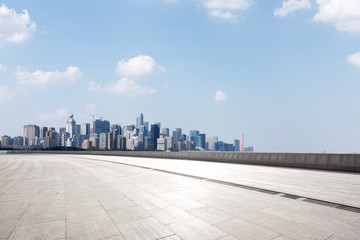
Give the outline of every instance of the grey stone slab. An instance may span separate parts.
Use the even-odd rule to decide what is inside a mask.
[[[140,207],[138,206],[133,206],[135,207],[131,207],[125,208],[112,210],[108,211],[108,214],[115,224],[120,224],[128,222],[142,219],[151,217],[149,213],[144,210]]]
[[[256,153],[255,158],[256,165],[257,164],[263,164],[263,153]]]
[[[28,226],[17,227],[11,236],[10,239],[14,240],[31,239],[37,239],[52,240],[64,238],[66,237],[65,222],[64,220],[60,220],[62,221],[57,221],[39,224]]]
[[[132,239],[153,240],[158,239],[173,235],[174,233],[168,229],[165,225],[162,224],[154,218],[146,218],[141,220],[133,221],[117,225],[119,230],[125,238],[126,239]]]
[[[342,156],[342,160],[341,165],[342,169],[340,170],[347,171],[356,171],[356,156],[352,154],[343,154]]]
[[[304,154],[297,154],[295,158],[295,162],[294,165],[295,163],[294,167],[303,168],[305,168],[305,159],[306,155]]]
[[[319,169],[328,169],[328,154],[316,154],[316,168]]]
[[[316,154],[305,154],[305,159],[304,163],[306,168],[316,168]]]
[[[269,165],[273,165],[276,166],[278,161],[278,155],[280,154],[276,153],[270,153],[270,158],[268,162]]]
[[[179,221],[185,220],[189,218],[190,216],[186,211],[179,209],[175,207],[170,207],[172,208],[160,209],[153,209],[147,210],[147,212],[159,221],[164,224],[168,224]]]
[[[338,236],[343,237],[349,239],[359,239],[360,235],[360,228],[356,226],[334,220],[333,218],[320,218],[316,217],[318,218],[310,218],[305,221],[305,224],[309,225],[309,226],[317,228],[322,229],[325,231],[329,231],[334,233]]]
[[[68,224],[67,227],[67,239],[94,239],[94,240],[98,239],[102,239],[112,237],[117,237],[117,239],[125,239],[121,237],[120,233],[117,228],[112,222],[110,219],[106,220],[102,219],[103,220],[96,220],[88,222],[81,222],[73,224]]]
[[[84,222],[96,221],[103,220],[105,221],[109,219],[109,217],[105,210],[101,207],[94,207],[92,208],[80,209],[73,211],[67,211],[66,214],[66,218],[67,224],[72,224]]]
[[[12,220],[8,221],[0,222],[0,238],[8,238],[16,226],[18,222],[17,220]]]
[[[218,210],[218,209],[206,206],[207,207],[198,208],[187,211],[192,215],[201,219],[206,222],[210,224],[213,224],[221,222],[234,218],[234,216],[233,216],[228,213],[224,211]]]
[[[182,239],[174,234],[174,235],[169,236],[164,238],[161,238],[161,240],[182,240]]]
[[[355,226],[360,227],[360,219],[356,221],[352,224]]]
[[[324,230],[314,227],[313,227],[300,223],[279,218],[278,218],[271,220],[262,224],[261,225],[271,230],[282,234],[289,237],[296,239],[326,239],[331,236],[334,232]]]
[[[231,214],[237,217],[253,223],[258,224],[263,223],[275,218],[277,216],[258,210],[258,209],[246,206],[242,206],[242,207],[230,209],[227,211]]]
[[[102,205],[105,209],[106,210],[110,210],[114,209],[123,208],[134,206],[136,205],[133,201],[125,197],[123,197],[123,198],[107,200],[104,200],[100,201]]]
[[[227,235],[229,235],[222,231],[203,221],[195,218],[190,218],[190,219],[173,223],[167,225],[169,229],[171,229],[178,236],[182,239],[185,240],[213,240],[218,239]]]
[[[238,240],[238,239],[230,235],[217,239],[220,240]]]
[[[272,239],[277,236],[280,236],[277,232],[269,230],[256,224],[237,218],[238,219],[234,219],[217,224],[215,224],[216,227],[225,232],[239,239],[260,239],[264,240],[268,239]]]
[[[65,208],[63,204],[61,205],[53,205],[47,206],[45,205],[41,206],[35,205],[37,206],[29,206],[24,215],[23,215],[19,224],[21,226],[33,225],[34,224],[43,223],[60,220],[65,220]]]
[[[356,172],[358,172],[359,174],[360,170],[360,154],[358,154],[355,156],[356,158],[355,162],[356,160]]]
[[[296,158],[298,154],[290,153],[286,153],[286,157],[285,166],[288,167],[296,167]]]
[[[330,154],[332,155],[328,155],[328,169],[331,170],[336,170],[341,171],[342,169],[342,155],[340,154]]]

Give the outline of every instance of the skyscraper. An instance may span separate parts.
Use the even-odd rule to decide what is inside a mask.
[[[169,128],[162,128],[161,133],[164,137],[165,137],[169,136]]]
[[[97,134],[98,136],[102,133],[108,133],[110,130],[110,122],[106,120],[99,119],[95,119],[97,120],[94,120],[93,127],[93,132]]]
[[[66,133],[67,131],[70,135],[70,137],[73,137],[75,134],[76,122],[73,117],[73,114],[70,114],[66,124]]]
[[[40,139],[42,140],[46,137],[46,133],[48,130],[48,128],[46,127],[41,127],[40,130]]]
[[[84,123],[82,124],[81,125],[81,132],[80,130],[81,135],[85,135],[88,139],[90,135],[90,123]]]
[[[234,151],[239,152],[240,152],[240,140],[236,139],[234,139]]]
[[[141,125],[144,125],[143,118],[144,118],[142,113],[140,113],[140,114],[136,119],[136,128],[139,129]]]
[[[23,128],[23,135],[24,139],[28,139],[25,141],[27,141],[29,145],[36,145],[35,140],[35,139],[39,138],[40,130],[39,132],[39,127],[36,125],[24,125]]]
[[[158,125],[156,124],[152,124],[151,127],[151,136],[152,146],[155,151],[157,148],[157,140],[159,137],[160,133],[160,129]]]
[[[212,151],[216,151],[216,146],[215,146],[218,141],[218,137],[216,136],[212,137],[207,137],[206,139],[208,143],[208,149],[206,150]]]

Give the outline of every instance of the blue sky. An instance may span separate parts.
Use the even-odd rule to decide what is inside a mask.
[[[187,133],[192,128],[230,143],[245,133],[245,145],[251,145],[258,151],[319,152],[360,152],[360,0],[272,0],[165,0],[79,1],[12,0],[0,2],[0,135],[21,135],[24,123],[58,127],[64,126],[70,111],[78,123],[91,122],[91,114],[108,119],[112,123],[128,124],[134,123],[137,115],[142,112],[147,122],[162,122],[162,127],[169,127],[171,131],[178,126]]]

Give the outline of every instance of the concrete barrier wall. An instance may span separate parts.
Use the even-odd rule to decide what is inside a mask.
[[[225,152],[200,152],[196,151],[190,152],[182,152],[140,151],[31,151],[34,153],[47,153],[70,154],[82,154],[101,155],[116,156],[139,157],[159,158],[176,159],[182,159],[219,162],[262,165],[286,167],[326,170],[356,172],[360,172],[360,154],[352,154],[308,153],[275,153]]]

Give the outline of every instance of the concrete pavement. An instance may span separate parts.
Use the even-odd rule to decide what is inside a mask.
[[[350,199],[357,204],[356,199],[359,195],[359,174],[339,175],[330,176],[323,172],[292,172],[291,169],[262,167],[255,169],[240,170],[229,164],[211,165],[198,165],[184,161],[176,163],[172,160],[161,162],[147,162],[142,159],[111,158],[109,163],[109,157],[95,156],[48,155],[33,155],[0,155],[0,239],[184,239],[228,240],[236,239],[360,239],[360,213],[307,202],[302,198],[292,199],[279,194],[275,195],[205,180],[116,163],[115,161],[148,166],[192,174],[199,172],[207,177],[218,178],[225,181],[244,178],[246,183],[261,185],[266,183],[273,186],[279,185],[278,190],[290,189],[297,184],[295,178],[302,180],[298,191],[304,190],[306,183],[311,183],[307,191],[319,191],[322,197],[327,191],[330,196],[346,193],[346,199]]]

